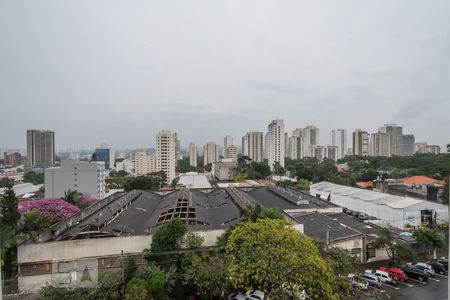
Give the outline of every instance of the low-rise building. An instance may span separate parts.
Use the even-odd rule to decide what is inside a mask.
[[[212,166],[211,172],[212,174],[217,180],[224,181],[234,180],[234,177],[236,174],[238,166],[237,162],[230,161],[226,161],[222,160],[223,161],[213,163]]]

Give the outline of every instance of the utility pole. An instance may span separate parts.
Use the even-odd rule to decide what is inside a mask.
[[[122,298],[124,298],[125,294],[124,295],[125,291],[125,276],[124,272],[123,255],[123,250],[121,250],[121,273],[122,277],[121,275],[122,287]],[[1,298],[0,300],[2,300]]]

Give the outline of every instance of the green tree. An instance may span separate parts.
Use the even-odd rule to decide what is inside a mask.
[[[130,191],[135,189],[140,190],[152,190],[159,189],[161,185],[160,184],[160,180],[147,176],[138,176],[136,177],[127,177],[124,183],[123,182],[123,187],[125,191]]]
[[[277,160],[273,165],[273,173],[278,176],[282,176],[286,174],[286,169],[282,167],[280,163]]]
[[[283,215],[279,209],[275,207],[271,208],[265,208],[258,204],[257,204],[253,206],[248,206],[246,210],[242,213],[244,220],[248,220],[252,222],[256,222],[259,219],[284,219]]]
[[[345,276],[350,273],[354,273],[356,269],[356,265],[355,258],[351,256],[348,250],[340,248],[334,247],[329,247],[324,243],[320,241],[315,241],[315,243],[318,248],[321,255],[328,263],[333,269],[337,275]]]
[[[148,293],[147,288],[147,283],[144,279],[134,278],[130,280],[126,286],[125,296],[125,300],[146,300],[147,298]]]
[[[182,283],[193,287],[197,294],[206,298],[211,300],[214,296],[218,296],[226,288],[227,282],[227,262],[225,256],[218,254],[203,258],[196,254],[190,253],[182,259],[181,276]]]
[[[305,290],[310,299],[340,299],[336,283],[338,279],[332,270],[320,256],[317,248],[311,240],[283,220],[260,219],[255,222],[240,222],[231,233],[227,242],[226,253],[229,262],[228,269],[228,279],[233,286],[238,289],[258,288],[266,292],[271,299],[282,299],[282,286],[289,288],[294,288],[298,287]]]
[[[24,174],[24,178],[23,181],[29,183],[31,183],[35,185],[44,183],[44,173],[37,173],[33,171],[29,171]]]
[[[16,229],[18,228],[18,224],[20,217],[20,213],[18,209],[18,201],[14,192],[12,185],[9,185],[0,199],[0,213],[2,216],[0,223],[3,226],[9,226]]]
[[[75,190],[68,189],[67,191],[64,191],[64,195],[63,199],[68,202],[74,205],[79,206],[80,199],[80,194]]]
[[[170,186],[172,187],[176,187],[177,183],[178,183],[179,177],[175,177],[171,182]]]
[[[438,248],[442,248],[444,245],[444,241],[441,235],[434,230],[434,229],[427,227],[421,227],[419,228],[418,228],[413,231],[413,235],[416,239],[416,240],[421,242],[425,244],[425,245],[429,250],[432,249],[433,251],[433,256],[436,260],[436,249]]]
[[[182,240],[187,231],[187,227],[180,219],[176,218],[164,224],[156,231],[152,238],[151,252],[156,253],[177,250],[181,248]]]
[[[136,273],[137,269],[135,262],[133,258],[128,258],[124,270],[124,284],[127,285],[134,277]]]
[[[409,247],[405,244],[397,239],[395,235],[387,228],[380,229],[379,237],[373,242],[373,246],[377,249],[384,249],[389,257],[391,264],[398,264],[403,260],[407,260],[415,256],[415,252]]]
[[[182,244],[185,248],[192,249],[197,249],[201,247],[204,242],[204,237],[199,234],[195,232],[187,232],[184,236],[182,240]]]
[[[96,162],[94,161],[98,161],[96,153],[94,153],[96,152],[92,153],[91,157],[91,161]]]
[[[161,171],[149,173],[147,176],[148,177],[154,182],[157,184],[158,188],[160,188],[164,186],[167,180],[167,176],[164,171],[161,170]]]
[[[49,219],[40,215],[39,212],[35,211],[31,211],[27,213],[23,216],[23,220],[21,226],[21,230],[23,234],[27,235],[28,238],[34,238],[42,231],[47,229],[52,225],[52,221]]]
[[[244,182],[248,177],[248,174],[245,172],[238,171],[234,177],[234,181],[238,183]]]
[[[169,293],[171,289],[168,279],[169,274],[165,273],[155,266],[149,266],[146,271],[146,277],[145,281],[146,281],[147,288],[150,293],[155,299],[159,299]]]

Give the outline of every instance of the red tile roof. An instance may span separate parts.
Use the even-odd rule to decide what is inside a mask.
[[[371,188],[369,189],[373,188],[373,183],[372,181],[369,181],[365,182],[358,182],[356,183],[359,188],[367,189]]]
[[[406,178],[400,179],[404,184],[408,186],[417,185],[432,185],[434,184],[442,186],[446,183],[442,180],[438,180],[425,176],[412,176]]]

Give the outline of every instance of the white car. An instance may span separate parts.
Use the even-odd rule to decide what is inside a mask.
[[[372,274],[378,277],[382,283],[391,285],[396,286],[397,284],[397,283],[396,279],[391,277],[387,272],[379,270],[371,271],[373,270],[365,270],[365,273]]]
[[[362,290],[367,290],[369,285],[369,283],[361,278],[362,277],[357,276],[354,274],[350,273],[349,275],[348,273],[347,279],[349,280],[353,287],[355,287]]]
[[[249,290],[251,291],[246,291],[248,292],[244,295],[248,298],[245,299],[252,300],[264,300],[265,298],[265,293],[259,290]]]

